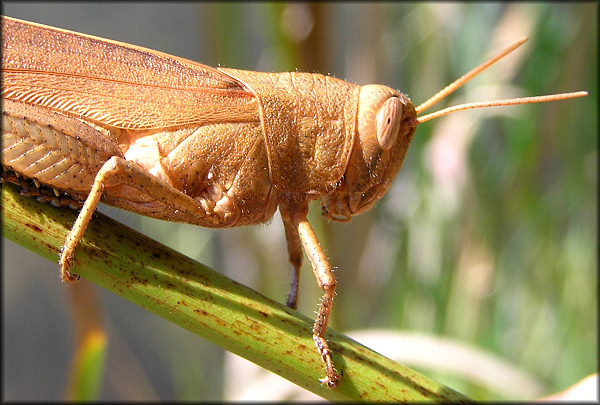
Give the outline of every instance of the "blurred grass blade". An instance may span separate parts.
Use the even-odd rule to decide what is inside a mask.
[[[107,343],[107,337],[104,331],[94,330],[87,334],[85,338],[77,348],[73,361],[70,374],[70,380],[66,397],[68,401],[87,401],[98,400],[102,384],[105,367],[105,363]]]
[[[84,279],[79,282],[71,285],[66,289],[69,297],[69,305],[72,315],[75,333],[75,351],[70,370],[66,396],[66,400],[77,401],[84,401],[99,400],[105,369],[106,349],[108,345],[108,337],[102,322],[102,306],[96,291],[97,287],[88,281]]]

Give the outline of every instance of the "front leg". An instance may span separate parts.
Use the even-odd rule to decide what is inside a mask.
[[[287,215],[284,214],[284,223],[288,217],[291,225],[299,237],[305,252],[308,257],[319,285],[324,291],[324,293],[313,329],[313,340],[322,359],[326,366],[326,376],[319,380],[331,388],[335,388],[340,377],[333,366],[332,355],[327,342],[324,337],[328,322],[335,293],[336,281],[330,266],[321,247],[317,237],[312,227],[306,217],[308,208],[306,204],[302,206],[297,206],[287,209]],[[288,249],[290,239],[286,224],[286,235],[288,235]],[[291,251],[289,256],[292,257]]]

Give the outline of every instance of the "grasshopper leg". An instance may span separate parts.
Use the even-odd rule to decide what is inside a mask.
[[[313,329],[313,340],[322,359],[326,366],[326,376],[319,380],[331,388],[335,388],[340,378],[333,366],[332,353],[324,336],[328,323],[336,287],[336,281],[330,266],[320,245],[313,229],[306,218],[306,212],[297,211],[290,213],[290,220],[299,237],[305,252],[310,261],[319,285],[324,291]]]
[[[122,185],[127,185],[155,200],[164,202],[168,205],[174,206],[172,202],[176,202],[176,210],[185,212],[192,217],[199,218],[206,216],[206,211],[202,204],[167,184],[160,182],[152,175],[148,173],[134,162],[129,161],[117,156],[113,156],[104,163],[96,175],[90,191],[78,216],[66,239],[61,251],[59,262],[61,269],[61,278],[66,282],[76,281],[80,277],[70,272],[75,249],[83,235],[106,187],[112,187]]]
[[[293,309],[297,309],[299,290],[299,281],[300,269],[302,265],[303,257],[302,247],[299,235],[292,222],[288,218],[283,220],[288,250],[289,260],[293,267],[293,273],[291,286],[286,304],[289,307]]]

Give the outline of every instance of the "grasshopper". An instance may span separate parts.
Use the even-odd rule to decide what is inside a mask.
[[[99,202],[155,218],[217,228],[258,224],[268,221],[278,208],[282,216],[293,275],[287,306],[297,308],[299,273],[305,251],[323,295],[312,332],[317,351],[326,367],[326,376],[319,381],[334,389],[340,377],[333,364],[332,353],[324,337],[336,289],[336,279],[307,217],[309,202],[320,198],[323,215],[331,220],[344,221],[371,208],[384,195],[400,169],[417,125],[446,114],[466,109],[551,101],[583,96],[585,92],[570,93],[457,105],[426,115],[418,115],[527,40],[520,39],[416,108],[406,95],[383,85],[359,86],[333,77],[309,73],[268,73],[211,67],[149,49],[10,18],[2,17],[2,104],[2,179],[22,185],[24,193],[53,204],[82,208],[63,246],[59,261],[62,281],[69,282],[79,279],[71,270],[75,250]]]

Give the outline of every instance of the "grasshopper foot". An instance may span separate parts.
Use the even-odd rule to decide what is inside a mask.
[[[318,350],[321,355],[322,360],[326,366],[326,376],[318,380],[323,384],[327,384],[328,387],[332,389],[337,387],[338,381],[342,376],[337,373],[333,365],[331,353],[327,344],[326,340],[322,337],[314,335],[313,339]]]
[[[69,270],[71,266],[72,259],[72,255],[67,255],[64,251],[64,246],[59,255],[59,263],[61,271],[60,276],[64,283],[68,283],[76,281],[80,279],[80,276],[76,274],[70,272]]]

